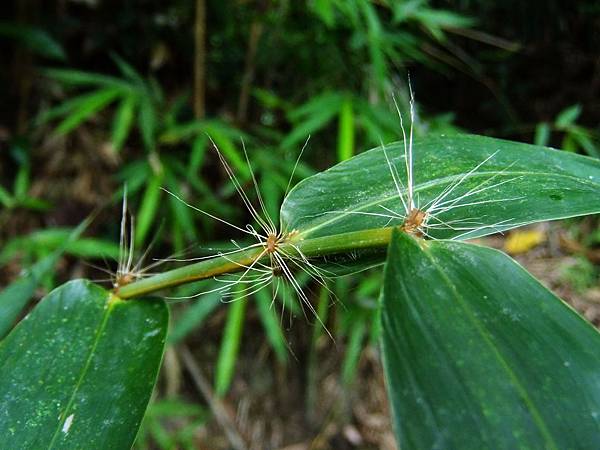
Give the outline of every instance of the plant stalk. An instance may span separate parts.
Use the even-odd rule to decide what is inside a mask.
[[[188,283],[201,280],[228,273],[239,272],[254,262],[265,249],[261,247],[254,247],[223,256],[218,256],[133,282],[117,289],[114,294],[123,299],[132,298]],[[297,254],[299,250],[307,258],[321,257],[334,254],[342,254],[356,250],[387,247],[391,239],[393,227],[387,227],[346,233],[310,239],[302,239],[281,244],[281,249],[290,254]],[[264,260],[268,260],[268,256],[264,256]]]

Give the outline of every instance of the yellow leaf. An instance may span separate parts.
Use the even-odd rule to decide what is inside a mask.
[[[544,232],[540,230],[520,230],[510,233],[504,244],[504,250],[510,254],[517,254],[524,253],[542,243],[546,240],[546,236]]]

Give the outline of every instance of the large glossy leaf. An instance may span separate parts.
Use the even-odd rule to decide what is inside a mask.
[[[129,449],[133,442],[153,388],[162,356],[168,322],[168,311],[163,301],[147,299],[124,301],[112,295],[104,289],[84,280],[75,280],[52,291],[0,344],[0,432],[3,448],[60,449],[104,448],[117,449]]]
[[[427,231],[435,238],[465,238],[483,235],[529,223],[600,212],[600,161],[547,148],[472,135],[453,135],[430,137],[414,141],[414,188],[417,199],[422,206],[439,196],[445,188],[459,181],[479,164],[484,163],[467,177],[446,197],[445,201],[458,199],[470,190],[474,192],[454,205],[469,204],[439,214],[438,218],[446,223],[453,222],[453,228],[448,227]],[[401,223],[376,214],[390,214],[384,207],[402,214],[403,209],[382,148],[377,148],[356,156],[329,169],[306,179],[293,188],[281,206],[282,229],[291,231],[297,228],[305,238],[332,235]],[[386,152],[402,181],[406,186],[406,175],[403,143],[386,144]],[[486,227],[471,233],[462,228]],[[466,224],[453,221],[469,219]]]
[[[382,333],[384,364],[396,431],[401,449],[600,449],[600,334],[574,311],[546,289],[510,258],[495,250],[452,241],[419,241],[396,231],[388,253],[383,294]]]

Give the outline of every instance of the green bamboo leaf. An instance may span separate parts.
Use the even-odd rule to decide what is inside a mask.
[[[363,342],[366,330],[367,321],[366,317],[356,316],[355,318],[355,322],[349,331],[348,340],[342,364],[342,371],[341,376],[343,383],[347,386],[353,383],[356,376],[359,361],[363,346]]]
[[[115,151],[119,151],[129,135],[134,117],[137,98],[133,95],[131,95],[126,97],[122,100],[116,113],[113,121],[112,140],[112,144]]]
[[[224,155],[227,160],[232,166],[237,174],[243,179],[247,179],[250,175],[248,167],[242,152],[237,148],[229,134],[227,129],[222,127],[217,124],[207,123],[205,127],[206,132],[218,147],[220,152]]]
[[[235,370],[235,366],[239,350],[245,315],[246,301],[242,299],[235,299],[229,307],[227,319],[219,352],[215,375],[215,391],[218,396],[222,396],[226,394],[231,384]]]
[[[545,146],[549,144],[551,134],[551,130],[550,125],[546,122],[541,122],[536,126],[535,131],[534,141],[535,145]]]
[[[140,129],[145,148],[148,152],[155,150],[155,140],[157,129],[157,120],[155,107],[150,97],[143,96],[140,101],[138,119],[138,125]]]
[[[122,75],[142,87],[145,83],[143,77],[128,63],[115,53],[111,53],[111,57],[117,66]]]
[[[2,22],[0,24],[0,37],[6,37],[14,39],[28,48],[35,53],[44,57],[60,61],[65,61],[67,57],[63,47],[50,35],[43,30],[38,28],[21,24],[17,24]]]
[[[3,207],[8,208],[12,208],[15,204],[16,202],[12,195],[4,188],[0,185],[0,203]]]
[[[28,235],[16,237],[7,242],[0,252],[0,267],[5,264],[16,255],[28,252],[33,253],[40,250],[49,251],[53,251],[60,248],[64,245],[64,252],[68,254],[82,258],[93,258],[97,259],[108,258],[116,260],[119,254],[119,247],[118,243],[104,239],[95,238],[77,237],[71,240],[70,236],[77,232],[77,228],[49,228],[47,229],[34,231]]]
[[[128,449],[132,445],[152,391],[161,361],[168,323],[168,311],[163,301],[147,299],[131,301],[123,301],[102,288],[84,280],[74,280],[52,291],[0,344],[0,431],[5,448],[67,449],[98,448]]]
[[[108,87],[99,90],[86,98],[86,101],[77,105],[77,109],[69,113],[69,115],[57,126],[56,131],[57,134],[65,134],[73,130],[83,122],[98,112],[111,103],[122,94],[122,90],[120,88]]]
[[[137,218],[135,230],[135,244],[137,248],[141,248],[146,239],[148,233],[150,229],[160,205],[159,203],[161,195],[161,187],[164,175],[160,174],[151,177],[148,183],[142,200]]]
[[[559,129],[566,129],[574,124],[574,123],[580,115],[582,110],[581,105],[576,104],[567,108],[560,112],[555,121],[555,126]]]
[[[358,5],[364,18],[366,29],[366,35],[371,63],[372,67],[379,89],[383,88],[386,80],[389,79],[386,59],[384,51],[385,47],[384,40],[385,42],[384,30],[375,6],[370,1],[364,0],[359,0]]]
[[[205,135],[201,135],[196,137],[192,142],[188,165],[188,178],[197,176],[198,172],[202,168],[206,152],[208,140]]]
[[[274,351],[279,363],[283,364],[287,361],[288,353],[288,349],[282,329],[274,307],[274,298],[270,295],[268,290],[259,290],[254,296],[256,302],[258,313],[266,334],[268,340],[271,347]]]
[[[339,115],[338,132],[338,160],[343,161],[351,158],[354,154],[354,116],[352,102],[352,98],[346,98],[342,104]]]
[[[15,178],[13,192],[14,190],[15,197],[19,200],[27,196],[30,184],[30,167],[29,163],[25,163],[19,167]]]
[[[92,98],[96,95],[97,91],[94,92],[83,94],[69,99],[53,107],[39,113],[35,119],[35,124],[38,126],[60,117],[67,115],[76,110],[88,102],[90,98]]]
[[[0,292],[0,339],[4,337],[10,329],[33,296],[36,289],[44,276],[51,271],[60,255],[56,252],[39,261],[33,266],[22,276]]]
[[[395,232],[386,263],[382,311],[382,339],[384,366],[397,436],[401,448],[420,449],[516,449],[587,449],[600,447],[600,358],[600,334],[574,311],[556,297],[510,258],[496,250],[450,241],[418,241],[403,233]]]
[[[198,240],[196,227],[194,223],[194,217],[190,208],[186,207],[183,203],[172,196],[168,196],[168,200],[175,220],[175,224],[181,228],[186,238],[190,241],[196,241]],[[168,172],[167,173],[167,184],[169,191],[181,197],[179,180],[175,176]]]
[[[63,236],[61,242],[53,252],[39,261],[30,268],[17,280],[9,285],[0,292],[0,339],[5,336],[29,302],[33,296],[35,291],[45,276],[52,271],[58,260],[67,249],[77,241],[92,219],[88,218],[68,233]]]
[[[97,73],[68,69],[54,69],[50,68],[42,71],[42,74],[48,77],[61,82],[67,85],[82,87],[86,86],[111,87],[123,89],[131,89],[130,84],[118,78],[112,77]]]
[[[204,295],[197,301],[188,307],[178,320],[176,320],[168,339],[170,344],[176,344],[185,338],[192,330],[199,329],[217,307],[222,304],[221,299],[221,293],[217,292],[213,292]]]
[[[325,92],[312,98],[308,101],[294,109],[288,112],[287,117],[294,125],[292,130],[281,142],[281,148],[291,148],[305,141],[309,135],[313,134],[326,127],[329,123],[339,112],[344,99],[343,93],[326,91]]]
[[[432,136],[415,141],[413,148],[415,201],[422,206],[439,197],[444,189],[455,183],[459,183],[445,199],[453,201],[470,191],[475,193],[454,205],[465,204],[436,215],[446,224],[463,224],[452,227],[433,221],[440,228],[427,230],[433,238],[469,238],[488,234],[539,221],[558,219],[600,212],[600,161],[594,159],[542,147],[472,135]],[[285,199],[281,211],[282,230],[299,230],[301,238],[312,238],[401,224],[403,218],[389,219],[390,210],[404,215],[404,210],[382,149],[377,148],[361,154],[300,182]],[[407,186],[403,143],[386,144],[386,152],[402,183]],[[466,230],[468,223],[474,231]],[[407,190],[401,187],[404,196]]]
[[[576,125],[574,125],[569,128],[569,134],[585,152],[588,155],[593,157],[600,158],[600,150],[598,146],[594,141],[592,135],[591,131]]]

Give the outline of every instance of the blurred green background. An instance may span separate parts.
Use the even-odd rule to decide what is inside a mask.
[[[469,132],[557,147],[599,158],[600,90],[600,5],[594,0],[567,2],[380,0],[171,0],[15,0],[4,2],[0,24],[0,285],[5,285],[61,247],[77,224],[92,212],[102,208],[84,236],[67,244],[62,258],[41,277],[37,298],[67,279],[86,277],[102,281],[117,265],[123,189],[126,183],[130,211],[135,217],[135,245],[140,255],[153,243],[146,263],[175,254],[189,259],[229,245],[240,237],[223,225],[188,208],[160,189],[165,188],[204,210],[242,226],[251,220],[211,147],[209,137],[215,141],[251,197],[256,197],[241,147],[244,141],[269,212],[274,221],[300,149],[311,136],[292,183],[367,149],[401,138],[394,97],[407,117],[409,75],[417,101],[416,134]],[[185,449],[268,448],[309,449],[394,448],[377,354],[376,308],[381,276],[375,271],[332,281],[330,288],[338,298],[308,280],[301,280],[335,340],[283,290],[273,304],[269,289],[243,301],[223,304],[217,294],[172,304],[171,342],[156,392],[138,439],[138,448]],[[527,252],[520,260],[549,283],[596,324],[600,321],[597,290],[600,234],[597,217],[534,230],[544,235],[542,246]],[[168,294],[182,297],[211,287],[206,281]],[[164,270],[178,264],[169,262],[151,271]]]

